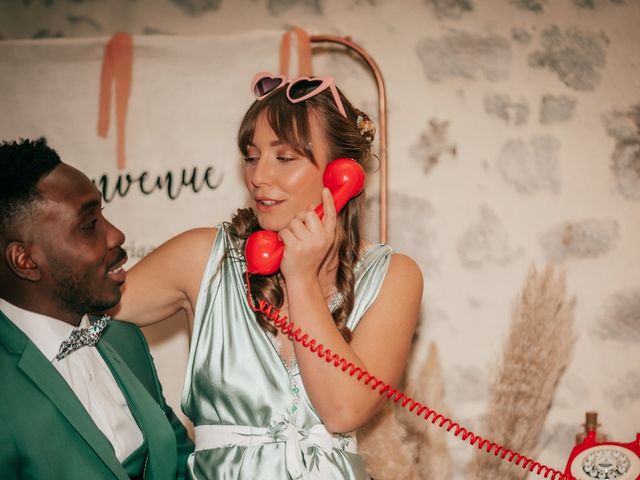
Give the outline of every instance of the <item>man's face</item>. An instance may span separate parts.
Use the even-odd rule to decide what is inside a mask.
[[[50,297],[61,319],[71,313],[81,315],[110,308],[119,302],[121,295],[120,287],[124,282],[126,274],[122,267],[127,259],[126,253],[121,247],[124,241],[124,234],[103,217],[100,193],[86,176],[69,165],[61,164],[38,183],[38,189],[44,197],[44,201],[37,202],[31,225],[27,227],[32,241],[31,255],[43,274],[39,284]]]

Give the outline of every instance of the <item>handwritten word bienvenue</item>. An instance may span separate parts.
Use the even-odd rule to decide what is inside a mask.
[[[129,173],[119,173],[115,179],[104,173],[97,179],[91,180],[102,193],[104,201],[108,203],[118,196],[124,198],[132,191],[138,191],[145,195],[150,195],[156,192],[163,192],[172,200],[178,198],[185,187],[198,194],[202,189],[215,190],[220,186],[223,180],[223,173],[217,174],[215,167],[210,166],[202,171],[197,167],[189,168],[183,168],[175,172],[169,171],[159,174],[155,174],[145,171],[136,176]]]

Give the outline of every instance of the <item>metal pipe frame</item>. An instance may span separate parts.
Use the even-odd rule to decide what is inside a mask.
[[[313,43],[321,43],[326,42],[339,44],[345,46],[359,55],[369,67],[375,78],[378,90],[379,118],[379,127],[378,132],[379,138],[380,152],[379,156],[380,162],[380,171],[379,186],[380,192],[379,225],[380,241],[385,244],[387,240],[387,122],[386,99],[386,92],[383,77],[377,64],[369,54],[361,46],[351,41],[350,36],[341,37],[326,35],[312,35],[309,40]]]

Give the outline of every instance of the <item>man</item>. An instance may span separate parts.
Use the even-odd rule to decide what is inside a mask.
[[[36,141],[5,142],[0,144],[0,348],[0,478],[7,479],[137,479],[158,480],[184,477],[186,460],[193,447],[184,428],[164,400],[153,363],[141,332],[134,325],[103,318],[90,324],[87,313],[104,310],[118,303],[126,274],[122,267],[127,258],[123,249],[124,235],[102,216],[101,194],[84,174],[62,161],[43,139]]]

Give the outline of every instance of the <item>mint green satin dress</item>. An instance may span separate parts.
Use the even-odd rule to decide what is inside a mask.
[[[269,335],[259,327],[248,305],[243,280],[245,264],[234,240],[223,225],[219,230],[208,261],[196,305],[190,355],[182,400],[182,409],[195,425],[196,451],[189,457],[188,468],[190,478],[202,480],[282,479],[328,480],[335,479],[368,480],[362,459],[357,453],[355,434],[328,434],[307,396],[296,366],[289,368],[285,365]],[[375,245],[366,252],[356,267],[355,305],[348,322],[350,328],[355,329],[363,314],[376,298],[388,267],[392,250],[387,245]]]

